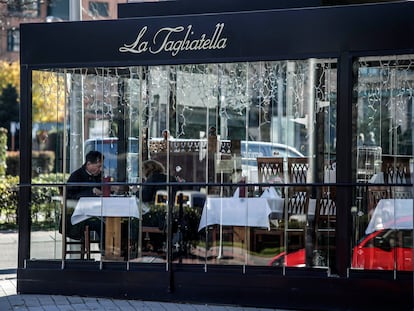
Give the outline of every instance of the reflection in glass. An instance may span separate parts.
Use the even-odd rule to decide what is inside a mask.
[[[356,116],[356,178],[362,185],[356,189],[356,203],[353,214],[354,224],[354,243],[352,267],[360,269],[389,270],[412,270],[412,206],[413,190],[411,184],[413,168],[412,143],[412,112],[413,72],[412,55],[373,57],[360,58],[356,63],[358,71],[358,80],[354,87],[357,97],[354,112]]]
[[[42,173],[62,174],[54,183],[65,183],[70,173],[82,165],[85,154],[92,149],[104,153],[104,176],[110,178],[111,185],[126,189],[120,196],[137,199],[137,215],[104,215],[105,198],[99,202],[100,215],[106,222],[106,232],[109,217],[117,217],[115,228],[121,233],[120,260],[143,262],[166,262],[170,250],[173,262],[211,264],[272,265],[280,259],[281,265],[331,267],[335,233],[335,208],[325,202],[335,202],[334,191],[328,187],[313,187],[311,183],[334,183],[336,176],[335,166],[336,126],[336,60],[309,59],[296,61],[290,61],[111,68],[77,68],[35,72],[41,79],[33,79],[33,89],[39,89],[44,99],[32,99],[37,112],[33,129],[34,134],[46,127],[46,121],[40,118],[49,111],[53,112],[47,135],[56,130],[58,138],[45,147],[42,132],[34,136],[33,150],[52,151],[56,159],[48,169],[35,169],[33,176]],[[140,198],[141,184],[144,180],[140,163],[148,159],[155,159],[163,164],[176,185],[166,185],[151,204],[143,204]],[[268,172],[264,180],[260,174],[259,158],[280,160],[280,176]],[[300,260],[288,261],[288,255],[299,253]],[[177,196],[170,198],[169,190],[178,186]],[[321,260],[314,261],[315,254],[322,256],[322,249],[327,252]],[[327,226],[330,234],[328,240],[321,236]],[[94,260],[115,260],[107,256],[102,256]],[[326,214],[329,220],[322,221],[319,215]],[[321,230],[321,235],[315,235],[314,230]],[[105,252],[110,246],[106,238]],[[295,182],[295,187],[285,185]],[[57,195],[64,197],[64,190]],[[119,195],[111,192],[111,197]]]

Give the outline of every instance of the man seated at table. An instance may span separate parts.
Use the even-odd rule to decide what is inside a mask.
[[[86,155],[84,164],[79,168],[73,172],[71,174],[68,180],[68,184],[72,183],[76,183],[76,185],[68,185],[66,197],[67,201],[67,208],[76,207],[76,201],[83,197],[102,196],[102,191],[100,185],[92,185],[95,183],[102,183],[102,171],[104,158],[101,152],[97,151],[91,151]],[[95,231],[102,240],[102,245],[104,246],[105,231],[104,224],[99,218],[90,218],[75,225],[71,224],[70,216],[73,211],[66,218],[66,233],[67,237],[77,240],[81,240],[86,226],[88,226],[90,232]],[[81,185],[85,183],[89,185]]]

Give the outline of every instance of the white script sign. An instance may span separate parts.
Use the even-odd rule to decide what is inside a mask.
[[[174,28],[168,27],[160,28],[153,36],[152,40],[148,41],[144,40],[148,26],[143,27],[139,32],[134,42],[130,44],[125,44],[118,50],[123,53],[130,53],[139,54],[148,52],[152,54],[157,54],[161,52],[170,52],[172,56],[176,56],[179,52],[184,51],[211,50],[217,50],[226,48],[227,42],[227,38],[221,36],[224,28],[224,23],[218,23],[210,36],[204,33],[199,36],[196,36],[193,30],[193,25],[188,25],[186,29],[184,26],[178,26]]]

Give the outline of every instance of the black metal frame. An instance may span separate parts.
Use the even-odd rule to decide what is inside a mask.
[[[328,310],[387,310],[398,306],[400,310],[411,310],[413,303],[412,273],[393,273],[378,271],[349,271],[350,253],[352,189],[352,112],[353,60],[361,56],[375,56],[414,53],[414,3],[405,1],[394,3],[332,7],[321,7],[279,10],[248,11],[227,13],[131,18],[107,21],[38,24],[21,24],[21,149],[19,217],[19,250],[17,286],[20,293],[44,293],[93,295],[147,299],[226,303],[255,306]],[[30,212],[31,160],[31,114],[31,69],[47,68],[146,65],[306,59],[304,58],[334,58],[338,59],[337,135],[342,141],[337,146],[337,256],[336,277],[330,277],[323,271],[312,269],[296,269],[277,270],[267,267],[212,266],[207,267],[173,264],[167,272],[164,265],[138,265],[127,266],[117,263],[106,264],[102,270],[90,262],[67,263],[64,270],[58,261],[30,261]],[[169,52],[132,54],[119,52],[119,47],[134,41],[140,29],[147,26],[146,38],[150,38],[161,27],[191,26],[196,34],[211,34],[217,23],[224,23],[223,36],[228,39],[226,48],[215,50],[185,51],[173,56]]]

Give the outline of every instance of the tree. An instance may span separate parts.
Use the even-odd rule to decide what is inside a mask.
[[[46,71],[33,71],[32,97],[33,117],[33,122],[61,122],[64,120],[65,86],[63,74]]]
[[[19,122],[19,112],[18,95],[15,87],[10,84],[8,84],[2,91],[0,95],[0,128],[10,129],[10,122]],[[11,145],[11,134],[9,130],[8,139],[8,148],[10,151]]]
[[[63,120],[64,116],[63,112],[64,102],[64,79],[61,74],[44,71],[33,71],[33,85],[32,90],[33,100],[33,122],[59,122]],[[17,105],[20,101],[19,95],[20,89],[20,64],[17,62],[9,63],[4,61],[0,61],[0,96],[2,95],[5,89],[10,87],[14,89],[17,96],[15,103]],[[6,112],[10,111],[9,115],[16,113],[17,119],[13,118],[8,121],[19,121],[18,107],[11,107],[12,103],[8,98],[9,104],[6,103],[6,108],[0,107],[0,111]],[[2,118],[0,115],[0,126],[4,126],[1,122]],[[6,125],[9,126],[10,122]]]
[[[0,93],[2,93],[4,89],[10,85],[15,88],[17,93],[19,94],[20,90],[20,66],[18,62],[14,62],[10,63],[5,61],[0,61]]]
[[[19,63],[15,62],[10,63],[5,61],[0,61],[0,128],[4,128],[6,132],[8,150],[11,150],[12,144],[11,134],[10,129],[10,122],[19,122],[19,103],[20,81],[20,68]],[[18,141],[13,141],[13,147],[18,147]],[[18,139],[18,134],[14,136]]]
[[[18,95],[15,87],[10,84],[5,87],[0,95],[0,127],[4,127],[4,128],[8,129],[11,121],[19,122],[19,112]]]

